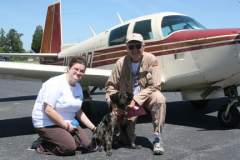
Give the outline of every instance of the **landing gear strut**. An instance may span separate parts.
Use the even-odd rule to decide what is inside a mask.
[[[240,121],[240,116],[239,112],[237,108],[238,107],[240,106],[240,97],[238,95],[237,87],[235,86],[231,86],[224,89],[225,96],[226,95],[229,99],[229,100],[228,104],[221,107],[218,113],[218,119],[221,125],[228,128],[233,128],[237,127]]]

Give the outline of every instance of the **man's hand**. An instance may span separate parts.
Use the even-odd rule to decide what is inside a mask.
[[[130,108],[134,108],[132,109],[138,110],[139,109],[139,105],[138,107],[136,103],[133,99],[128,106]]]
[[[133,108],[135,105],[136,107],[136,103],[133,99],[128,106],[129,108]]]

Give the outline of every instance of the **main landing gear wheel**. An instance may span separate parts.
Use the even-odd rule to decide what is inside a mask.
[[[228,128],[233,128],[237,127],[240,121],[240,115],[238,110],[236,104],[233,104],[233,106],[231,106],[227,115],[226,114],[227,108],[229,107],[225,106],[221,106],[223,107],[219,110],[218,115],[218,119],[221,125]]]

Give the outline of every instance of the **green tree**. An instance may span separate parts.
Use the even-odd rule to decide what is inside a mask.
[[[32,41],[31,48],[35,53],[39,53],[40,52],[41,44],[42,37],[43,33],[43,29],[42,26],[38,25],[35,30],[35,32],[34,32]]]
[[[23,34],[22,33],[18,33],[15,29],[10,29],[8,33],[6,35],[6,52],[12,53],[16,52],[17,53],[21,53],[26,51],[23,48],[23,42],[21,40],[21,36],[23,36]]]
[[[5,32],[3,28],[1,28],[0,31],[0,53],[4,53],[5,51],[6,41]]]

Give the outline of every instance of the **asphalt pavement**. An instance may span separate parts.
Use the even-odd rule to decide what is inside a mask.
[[[192,160],[236,160],[240,159],[240,154],[239,150],[240,146],[240,132],[239,127],[235,129],[227,129],[220,127],[216,117],[218,108],[225,103],[224,99],[212,101],[203,109],[194,108],[189,102],[180,102],[181,96],[177,93],[167,93],[167,111],[166,124],[164,130],[163,137],[165,150],[165,154],[160,156],[154,156],[151,149],[152,133],[152,125],[150,116],[141,117],[138,122],[136,128],[136,134],[137,136],[136,143],[144,146],[140,149],[135,149],[121,148],[113,149],[113,155],[108,159],[119,160]],[[0,160],[55,160],[62,159],[71,160],[75,159],[92,160],[103,160],[107,159],[104,152],[97,152],[85,154],[78,152],[75,156],[63,157],[59,157],[51,155],[42,155],[38,154],[34,151],[28,149],[33,141],[38,137],[32,126],[31,119],[31,113],[34,100],[41,85],[40,81],[28,81],[7,79],[5,80],[0,80]],[[104,101],[104,91],[98,91],[93,97],[93,101],[87,110],[89,116],[94,123],[98,123],[106,110],[106,104]],[[90,136],[92,134],[88,132]]]

